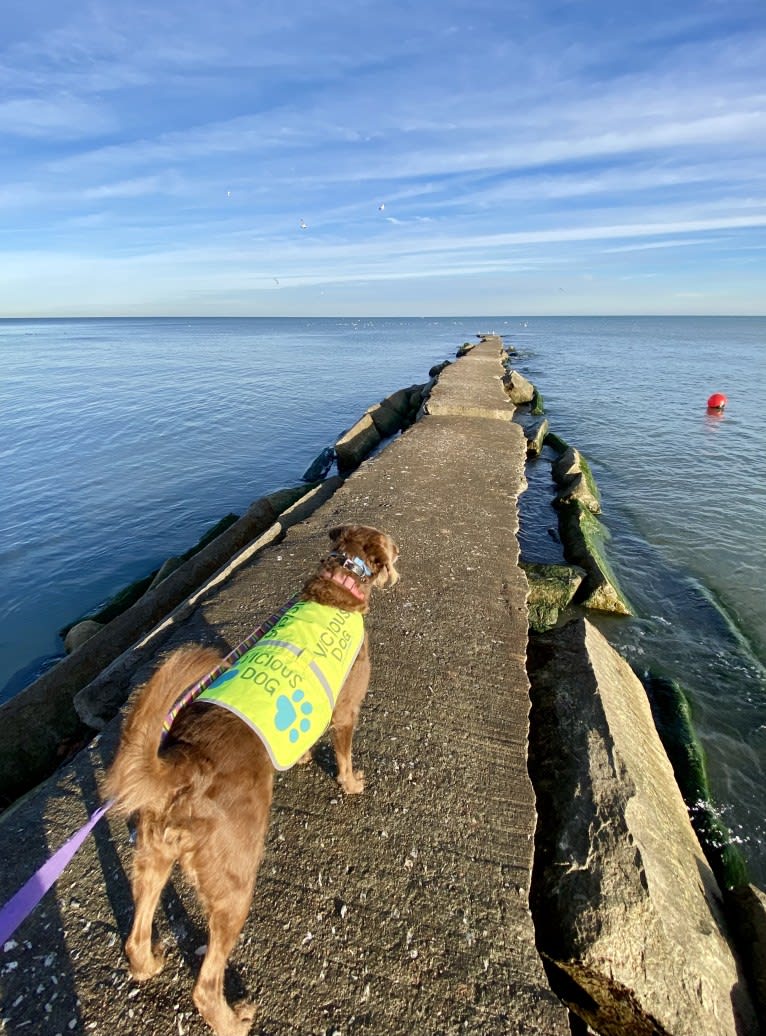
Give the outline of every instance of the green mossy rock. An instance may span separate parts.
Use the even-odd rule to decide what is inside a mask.
[[[561,505],[559,509],[559,532],[566,560],[580,566],[585,570],[587,576],[577,600],[587,608],[625,615],[634,614],[627,599],[620,589],[605,555],[603,544],[608,535],[607,531],[597,518],[577,500]]]
[[[649,673],[639,676],[647,692],[656,727],[671,764],[694,829],[721,889],[732,889],[748,882],[745,860],[732,843],[730,832],[715,809],[710,791],[704,752],[694,730],[691,706],[683,690],[675,680]]]
[[[546,436],[544,444],[552,448],[558,453],[562,453],[568,449],[569,445],[565,439],[550,431]]]
[[[590,467],[586,459],[576,448],[568,446],[552,464],[552,474],[555,482],[561,488],[554,501],[554,506],[558,507],[574,500],[578,501],[592,513],[597,514],[601,511],[600,495]]]
[[[557,623],[561,612],[570,604],[587,574],[583,569],[573,566],[521,562],[521,567],[526,573],[529,585],[529,592],[527,603],[530,629],[535,632],[541,632],[553,628]]]

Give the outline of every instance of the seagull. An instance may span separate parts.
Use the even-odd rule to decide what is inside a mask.
[[[302,230],[306,230],[308,227],[304,220],[302,218],[300,221],[300,226]]]
[[[385,203],[380,203],[377,210],[381,212],[385,210]]]

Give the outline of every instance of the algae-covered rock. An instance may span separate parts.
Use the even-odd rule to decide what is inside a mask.
[[[530,629],[535,632],[542,632],[555,626],[561,613],[571,602],[586,575],[583,569],[573,566],[521,562],[521,567],[526,573],[529,585],[529,593],[527,603]]]
[[[543,397],[535,385],[534,390],[534,394],[531,403],[531,415],[538,416],[544,414],[545,410]]]
[[[239,520],[239,516],[234,513],[229,513],[219,520],[205,532],[195,545],[180,556],[181,561],[186,561],[205,548]]]
[[[255,502],[257,504],[265,504],[269,506],[276,516],[277,516],[291,507],[307,493],[308,487],[304,485],[294,487],[289,487],[278,490],[262,498]]]
[[[410,388],[403,388],[398,390],[386,397],[381,401],[381,405],[386,406],[392,409],[402,416],[407,416],[410,406]]]
[[[552,473],[554,480],[560,489],[554,500],[554,507],[576,500],[593,513],[598,514],[601,510],[600,497],[596,483],[589,465],[584,456],[574,447],[568,446],[552,465]]]
[[[587,575],[578,602],[591,609],[632,616],[632,610],[618,584],[604,553],[603,544],[608,535],[607,531],[597,518],[576,499],[559,506],[559,532],[566,559],[584,569]]]
[[[713,803],[708,780],[704,750],[695,733],[690,703],[680,685],[674,680],[647,672],[640,677],[647,692],[655,724],[674,771],[677,783],[690,814],[690,819],[720,886],[729,890],[747,882],[746,866],[743,858],[731,840],[730,833],[717,812]]]
[[[103,625],[107,624],[127,610],[143,596],[152,584],[158,570],[155,570],[147,576],[132,583],[112,597],[105,606],[88,617]]]
[[[554,432],[548,432],[545,439],[545,444],[553,449],[558,453],[562,453],[569,448],[568,442]]]

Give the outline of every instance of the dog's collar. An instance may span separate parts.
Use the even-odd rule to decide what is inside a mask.
[[[325,570],[322,573],[322,577],[326,579],[334,582],[346,589],[356,598],[363,602],[367,601],[364,594],[351,574],[346,574],[337,569],[332,572]]]
[[[342,568],[349,570],[361,580],[364,581],[372,575],[372,570],[361,557],[357,556],[351,557],[341,552],[335,551],[328,556],[340,560]]]

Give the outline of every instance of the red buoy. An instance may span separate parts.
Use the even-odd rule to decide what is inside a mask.
[[[723,410],[727,403],[727,397],[721,393],[714,393],[708,398],[707,405],[709,409],[719,410]]]

